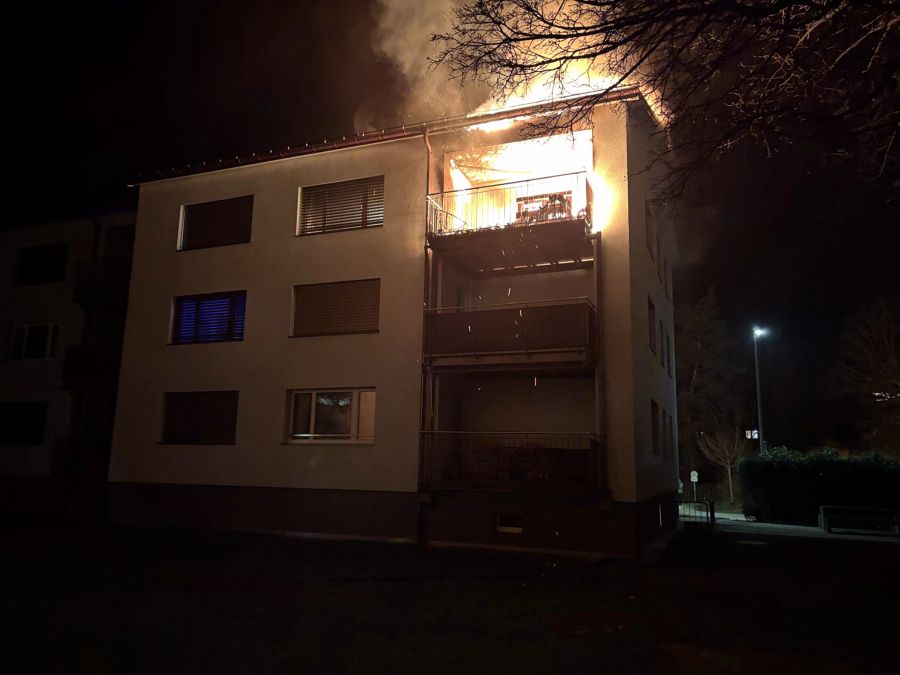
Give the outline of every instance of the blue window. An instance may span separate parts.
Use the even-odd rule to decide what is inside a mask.
[[[243,340],[245,315],[246,290],[221,293],[176,297],[174,301],[174,316],[171,343],[182,344]]]

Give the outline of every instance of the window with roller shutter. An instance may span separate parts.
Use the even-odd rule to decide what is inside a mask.
[[[294,286],[294,313],[293,336],[298,337],[379,332],[380,278],[329,283],[324,283]]]
[[[243,340],[246,297],[246,291],[229,291],[231,292],[176,297],[174,300],[171,344],[187,344]]]
[[[190,250],[246,243],[250,241],[251,233],[253,205],[253,195],[238,197],[188,205],[183,206],[178,250]]]
[[[297,232],[299,236],[383,226],[384,218],[384,176],[375,176],[360,179],[300,188]]]
[[[168,392],[164,394],[162,444],[214,445],[227,445],[235,443],[237,410],[239,395],[239,391],[202,391],[198,392]]]

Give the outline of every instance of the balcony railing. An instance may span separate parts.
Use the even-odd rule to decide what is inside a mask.
[[[596,435],[585,433],[529,433],[495,432],[432,431],[423,433],[422,481],[424,489],[455,491],[490,491],[574,494],[587,494],[598,486],[600,443]]]
[[[497,229],[535,225],[557,221],[583,220],[589,229],[592,194],[587,171],[433,194],[426,197],[426,211],[428,234],[438,236],[469,233],[484,229]]]
[[[427,352],[431,356],[454,355],[475,355],[489,353],[525,353],[548,350],[583,350],[589,355],[593,344],[595,316],[593,304],[586,297],[558,301],[488,306],[477,308],[440,308],[426,310]]]

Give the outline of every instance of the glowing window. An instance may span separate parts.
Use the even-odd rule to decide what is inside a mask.
[[[171,340],[172,344],[184,344],[243,340],[245,315],[246,291],[230,291],[232,292],[175,297],[174,302],[174,309]]]

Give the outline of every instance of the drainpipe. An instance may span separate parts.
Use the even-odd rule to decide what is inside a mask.
[[[421,368],[420,383],[419,452],[419,464],[417,494],[417,542],[420,547],[424,547],[427,540],[427,511],[431,502],[430,494],[426,494],[423,489],[426,483],[425,462],[425,446],[423,433],[428,415],[428,405],[430,398],[427,394],[429,387],[429,380],[426,369],[425,358],[427,346],[427,327],[424,310],[422,316]],[[430,279],[431,273],[427,240],[428,226],[426,205],[426,219],[424,225],[426,239],[423,243],[423,309],[430,307]],[[423,140],[425,148],[425,198],[430,193],[430,166],[432,158],[432,149],[429,139],[429,130],[426,125],[423,130]]]

